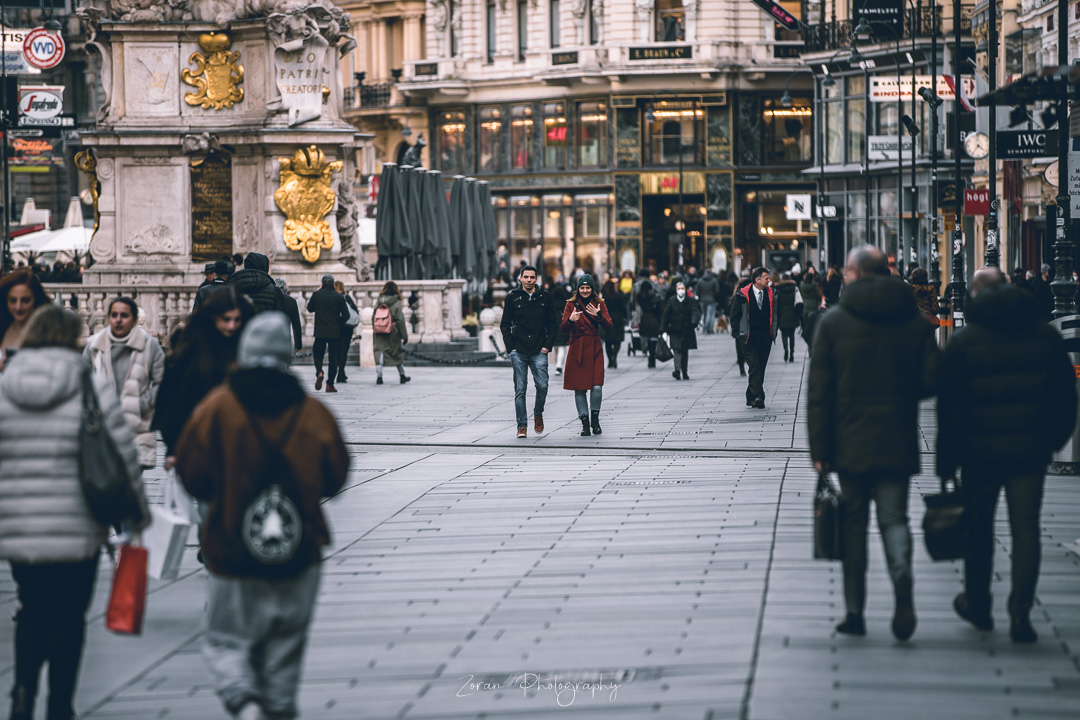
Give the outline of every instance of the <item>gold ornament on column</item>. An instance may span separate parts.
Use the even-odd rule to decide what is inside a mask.
[[[289,250],[300,251],[305,261],[313,263],[319,259],[322,249],[330,249],[333,245],[333,235],[329,224],[324,218],[334,207],[336,195],[332,187],[332,173],[341,171],[344,165],[343,161],[328,162],[322,150],[314,145],[296,151],[291,158],[279,158],[281,165],[280,186],[274,195],[275,203],[286,216],[283,234],[284,243]]]
[[[91,238],[95,235],[99,227],[100,219],[99,208],[100,183],[97,177],[97,160],[92,150],[88,148],[75,154],[74,161],[77,169],[89,175],[90,181],[89,189],[91,195],[94,218],[93,232]]]
[[[189,57],[189,63],[195,64],[195,70],[183,69],[182,78],[184,82],[197,88],[197,92],[186,94],[184,98],[187,104],[215,110],[232,107],[243,99],[244,91],[239,86],[244,77],[244,68],[239,64],[240,52],[230,51],[231,41],[227,34],[210,32],[199,35],[198,44],[206,54],[195,52]]]

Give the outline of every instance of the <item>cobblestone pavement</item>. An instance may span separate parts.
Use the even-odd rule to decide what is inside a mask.
[[[767,409],[746,409],[731,338],[705,337],[690,361],[690,382],[676,382],[664,366],[649,372],[642,357],[620,357],[605,386],[602,436],[581,439],[571,395],[553,371],[544,435],[515,440],[510,368],[414,368],[411,383],[375,386],[373,371],[350,368],[350,380],[336,396],[322,396],[336,412],[354,457],[346,490],[325,505],[333,532],[305,665],[301,704],[305,719],[402,718],[589,718],[681,720],[863,718],[1074,718],[1080,716],[1080,559],[1066,547],[1080,536],[1080,485],[1074,477],[1049,480],[1043,518],[1044,562],[1034,623],[1042,638],[1034,647],[1014,647],[1007,638],[1008,544],[1001,512],[995,582],[997,632],[981,634],[955,617],[950,604],[962,581],[959,563],[932,563],[921,546],[922,495],[937,485],[927,474],[916,477],[911,494],[918,628],[913,641],[900,645],[890,636],[891,598],[877,531],[872,539],[867,638],[838,637],[832,629],[843,613],[839,565],[810,559],[810,505],[814,479],[807,453],[803,400],[805,357],[785,365],[778,347],[767,373]],[[77,706],[82,717],[198,719],[224,717],[199,651],[206,579],[191,546],[177,581],[151,583],[145,632],[139,639],[106,633],[102,616],[111,573],[103,562],[91,618]],[[12,623],[0,624],[0,687],[12,677]],[[0,571],[0,604],[14,610],[13,585],[5,565]],[[933,445],[932,403],[921,413],[925,452]],[[160,471],[148,474],[151,494],[159,494]]]

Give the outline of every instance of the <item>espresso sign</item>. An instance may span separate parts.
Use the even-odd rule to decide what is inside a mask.
[[[685,46],[659,47],[633,47],[629,48],[629,60],[634,61],[661,60],[693,59],[692,46],[687,45]]]
[[[233,253],[232,232],[232,183],[230,158],[214,155],[199,161],[194,161],[190,169],[191,179],[192,258],[195,262],[214,260]]]
[[[438,64],[433,62],[431,63],[419,63],[414,66],[414,76],[438,76]]]
[[[579,61],[579,56],[577,51],[573,51],[571,52],[558,52],[552,54],[552,65],[566,65],[577,64]]]

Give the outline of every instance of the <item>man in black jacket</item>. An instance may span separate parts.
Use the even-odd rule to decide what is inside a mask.
[[[941,390],[938,405],[937,472],[943,481],[954,478],[958,466],[963,468],[967,538],[965,561],[965,590],[953,602],[958,614],[981,630],[993,629],[991,585],[994,551],[994,515],[1001,488],[1005,489],[1012,539],[1011,592],[1008,602],[1011,638],[1015,642],[1035,642],[1038,638],[1029,620],[1040,566],[1040,513],[1046,469],[1052,454],[1069,439],[1077,419],[1077,394],[1075,373],[1058,331],[1040,322],[1036,297],[1014,285],[1009,287],[998,268],[981,268],[972,282],[972,299],[965,309],[968,324],[954,335],[944,352]]]
[[[322,370],[324,355],[329,352],[329,376],[326,392],[337,392],[333,382],[337,376],[340,351],[340,328],[343,322],[349,318],[348,310],[344,296],[334,289],[334,277],[329,274],[322,276],[320,289],[313,294],[307,303],[307,310],[314,314],[314,333],[313,358],[317,375],[315,386],[317,391],[322,389],[324,375]]]
[[[526,390],[529,370],[531,369],[536,391],[534,410],[534,431],[539,434],[544,430],[543,414],[548,388],[548,354],[554,342],[557,324],[551,296],[537,285],[537,272],[535,267],[526,265],[518,275],[521,286],[508,293],[504,303],[504,310],[500,326],[505,346],[512,362],[515,393],[515,407],[518,439],[527,437]]]
[[[285,313],[289,319],[291,325],[295,351],[300,352],[302,348],[302,326],[297,301],[288,292],[287,283],[285,279],[280,277],[275,279],[275,283],[282,294],[285,307]]]
[[[870,499],[874,500],[896,602],[891,631],[900,641],[909,639],[917,625],[913,607],[912,546],[907,513],[909,479],[919,470],[918,404],[921,399],[932,394],[936,386],[937,352],[932,325],[919,311],[909,287],[889,276],[887,257],[877,248],[865,246],[851,250],[844,273],[847,285],[837,307],[823,314],[816,329],[808,381],[808,423],[811,458],[818,473],[837,472],[841,489],[844,592],[848,616],[837,628],[838,632],[863,636],[867,562],[867,533]]]
[[[751,272],[751,284],[741,289],[735,296],[732,306],[733,333],[742,345],[749,370],[748,386],[746,393],[746,406],[761,409],[765,407],[764,375],[778,327],[778,308],[773,289],[769,285],[769,274],[767,268],[759,267]]]
[[[249,252],[244,260],[244,269],[233,274],[227,281],[240,292],[248,296],[255,308],[256,314],[269,311],[275,311],[286,313],[284,297],[269,274],[269,260],[267,256],[254,252]]]
[[[195,297],[194,302],[193,311],[198,310],[202,303],[214,292],[225,284],[229,276],[229,267],[227,262],[223,261],[218,261],[214,263],[214,278],[208,283],[200,285]]]

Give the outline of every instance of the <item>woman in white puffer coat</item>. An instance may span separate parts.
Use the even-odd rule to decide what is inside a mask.
[[[99,550],[106,537],[106,530],[91,514],[80,484],[79,432],[82,419],[82,378],[88,367],[76,348],[83,324],[72,312],[51,304],[38,308],[27,323],[19,353],[12,357],[0,379],[0,559],[9,560],[19,599],[14,636],[15,666],[11,720],[31,720],[42,665],[49,663],[48,718],[73,718],[72,703],[85,635],[85,619],[97,573]],[[111,384],[97,375],[92,380],[101,405],[103,423],[124,460],[142,506],[142,519],[134,524],[138,530],[148,519],[133,432],[125,421]]]
[[[126,297],[119,297],[109,304],[108,326],[89,338],[84,353],[96,373],[109,381],[114,387],[126,420],[135,433],[140,463],[145,469],[156,466],[156,434],[151,428],[157,395],[165,370],[165,355],[158,341],[137,325],[138,311],[135,301]]]

